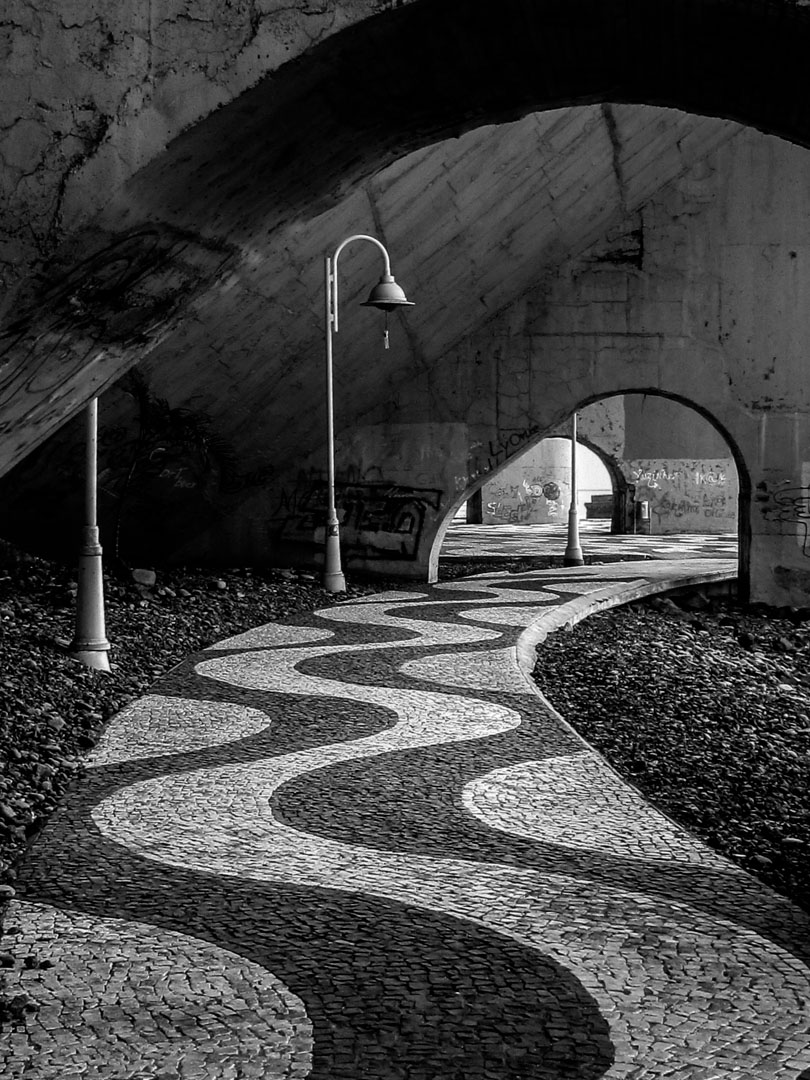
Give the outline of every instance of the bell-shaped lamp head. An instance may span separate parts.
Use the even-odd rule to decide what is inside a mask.
[[[389,274],[384,274],[377,285],[373,288],[367,300],[360,305],[377,308],[389,312],[398,307],[407,306],[414,306],[413,302],[408,301],[401,287],[397,285],[393,276]]]

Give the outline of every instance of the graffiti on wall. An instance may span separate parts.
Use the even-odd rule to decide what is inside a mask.
[[[757,497],[763,518],[778,528],[781,532],[795,531],[800,542],[803,556],[810,559],[810,536],[808,528],[810,524],[810,487],[804,486],[783,487],[768,493],[761,484]],[[784,525],[788,528],[779,528]]]
[[[412,487],[381,481],[375,482],[336,483],[335,495],[338,517],[341,527],[341,543],[346,559],[412,561],[417,558],[426,522],[438,515],[443,495],[441,489]],[[327,513],[328,493],[325,480],[312,478],[290,495],[283,494],[277,511],[283,518],[279,539],[283,542],[315,547],[320,545]]]
[[[455,477],[455,489],[457,493],[463,492],[477,480],[504,465],[508,459],[514,456],[527,442],[540,433],[540,425],[533,425],[507,434],[500,434],[495,441],[489,440],[485,443],[479,441],[471,444],[467,473]]]
[[[491,523],[527,524],[543,518],[553,520],[559,516],[561,508],[561,492],[559,484],[551,479],[536,476],[531,478],[523,478],[519,483],[492,483],[485,488],[488,499],[484,511]]]
[[[736,524],[738,495],[736,475],[730,463],[722,459],[702,460],[658,460],[638,460],[627,463],[630,482],[635,485],[637,500],[649,502],[654,531],[659,533],[732,531]]]
[[[697,486],[705,485],[725,486],[727,482],[727,471],[724,466],[714,465],[701,467],[698,463],[687,463],[683,467],[671,463],[658,466],[631,466],[632,480],[638,485],[642,484],[651,489],[658,489],[672,485],[683,487],[691,484]]]

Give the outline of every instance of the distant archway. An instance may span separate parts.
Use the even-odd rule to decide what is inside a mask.
[[[610,481],[613,497],[610,520],[610,532],[618,534],[632,532],[635,526],[635,515],[631,487],[615,459],[586,435],[578,435],[579,441],[598,457]]]
[[[750,480],[739,450],[720,422],[692,401],[651,389],[596,397],[578,406],[579,441],[600,458],[612,487],[611,532],[615,534],[650,533],[654,535],[695,534],[718,535],[737,534],[740,596],[748,597],[750,532]],[[485,510],[489,492],[513,495],[501,516],[483,513],[480,525],[565,523],[564,515],[536,513],[533,521],[529,503],[543,501],[542,487],[527,486],[523,475],[537,457],[537,450],[565,430],[566,423],[543,436],[475,485]]]
[[[570,440],[560,435],[549,435],[517,458],[504,471],[509,478],[497,477],[481,486],[466,503],[465,521],[471,524],[548,524],[562,519],[570,500]],[[609,499],[607,519],[612,520],[611,511],[617,487],[622,478],[619,468],[608,466],[609,458],[600,448],[591,446],[583,439],[578,441],[578,504],[580,515],[586,516],[588,503],[593,495],[605,496]],[[483,498],[483,488],[487,488],[487,499]],[[463,505],[455,516],[458,521]]]

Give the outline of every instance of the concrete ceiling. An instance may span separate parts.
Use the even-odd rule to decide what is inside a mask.
[[[242,239],[240,262],[143,364],[157,393],[174,403],[187,403],[215,419],[217,429],[241,458],[271,453],[278,466],[319,440],[312,432],[323,429],[323,256],[354,232],[375,234],[388,246],[395,275],[418,306],[392,317],[392,349],[382,351],[381,316],[359,307],[382,270],[380,259],[369,244],[346,249],[340,264],[341,333],[336,341],[336,379],[352,393],[335,402],[339,418],[348,423],[386,399],[390,381],[404,371],[429,370],[458,341],[566,261],[588,248],[641,208],[656,190],[706,160],[706,156],[740,129],[734,124],[661,109],[627,105],[583,107],[530,115],[515,123],[484,127],[406,155],[350,190],[337,206],[321,214],[285,222],[269,234],[255,227]],[[246,202],[240,210],[244,220],[253,215]]]
[[[318,318],[319,274],[309,270],[358,217],[396,246],[398,273],[438,273],[444,310],[424,308],[425,326],[412,326],[412,363],[429,363],[464,325],[476,324],[521,285],[520,257],[531,245],[538,273],[557,256],[599,231],[601,210],[631,210],[659,168],[655,145],[671,141],[660,163],[662,176],[689,161],[690,138],[667,134],[668,121],[633,122],[623,106],[563,122],[553,111],[525,135],[538,152],[523,178],[528,192],[535,170],[548,189],[545,201],[523,206],[519,163],[506,151],[506,181],[527,213],[516,227],[491,219],[498,247],[491,247],[482,223],[471,269],[428,250],[428,237],[452,240],[452,226],[428,216],[419,252],[411,252],[395,200],[419,200],[422,192],[385,171],[413,151],[425,153],[454,134],[486,139],[484,125],[521,121],[532,112],[604,102],[644,103],[739,121],[807,145],[810,141],[810,111],[803,83],[810,16],[802,3],[741,0],[662,1],[634,0],[503,0],[496,10],[482,0],[454,0],[339,4],[326,0],[317,9],[319,36],[308,38],[301,25],[296,49],[280,22],[262,23],[264,52],[252,24],[230,26],[229,48],[215,48],[222,22],[212,10],[196,74],[180,96],[172,74],[190,58],[172,58],[171,19],[163,22],[157,55],[150,40],[150,79],[160,78],[158,98],[149,101],[137,55],[125,44],[142,32],[123,17],[119,47],[128,64],[98,58],[127,108],[110,120],[109,86],[101,109],[98,71],[88,84],[73,38],[57,20],[42,57],[44,75],[17,57],[9,73],[9,98],[17,109],[36,91],[37,117],[10,127],[14,162],[23,164],[30,130],[32,178],[42,189],[43,222],[31,220],[31,249],[20,261],[40,269],[5,298],[8,319],[0,331],[0,474],[10,468],[85,402],[163,341],[159,357],[185,363],[212,314],[229,327],[227,351],[245,354],[236,367],[239,382],[250,362],[274,379],[302,366],[296,350],[310,346],[290,320]],[[78,80],[83,88],[85,140],[65,159],[63,171],[36,166],[36,140],[50,146],[61,132],[35,126]],[[488,162],[477,168],[474,147],[466,167],[459,158],[456,192],[433,183],[436,211],[458,214],[460,245],[472,244],[482,212],[465,213],[490,183]],[[33,27],[13,25],[23,55],[36,57]],[[479,294],[475,314],[447,290],[458,284]],[[8,210],[20,236],[27,231],[12,190]],[[291,289],[279,252],[297,268],[298,291]],[[245,5],[228,10],[228,25],[250,15]],[[116,35],[91,18],[81,34],[102,33]],[[221,348],[209,350],[214,363],[233,366]],[[572,236],[582,197],[585,228]],[[55,56],[64,69],[54,74],[54,42],[68,50]],[[161,130],[174,133],[159,153]],[[118,115],[129,117],[130,129],[118,128]],[[507,242],[513,243],[517,257],[508,264]],[[251,59],[237,55],[243,37]],[[277,316],[268,334],[268,310]]]

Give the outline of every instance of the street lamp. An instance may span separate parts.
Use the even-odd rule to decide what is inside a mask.
[[[575,411],[572,418],[571,453],[571,492],[568,519],[568,540],[563,559],[563,566],[580,566],[584,564],[584,559],[579,540],[577,502],[578,497],[577,488],[576,465],[577,427],[577,415]]]
[[[327,591],[334,593],[346,591],[345,578],[341,568],[339,537],[339,525],[335,503],[335,471],[332,334],[338,332],[338,288],[337,265],[340,254],[347,245],[356,240],[364,240],[378,246],[384,258],[384,274],[361,306],[374,307],[389,312],[398,307],[413,306],[392,277],[388,252],[382,243],[372,236],[358,234],[349,237],[340,243],[331,259],[327,255],[325,262],[326,368],[327,400],[327,471],[328,501],[325,543],[325,563],[323,583]],[[386,321],[385,338],[385,347],[388,348],[388,330]]]

